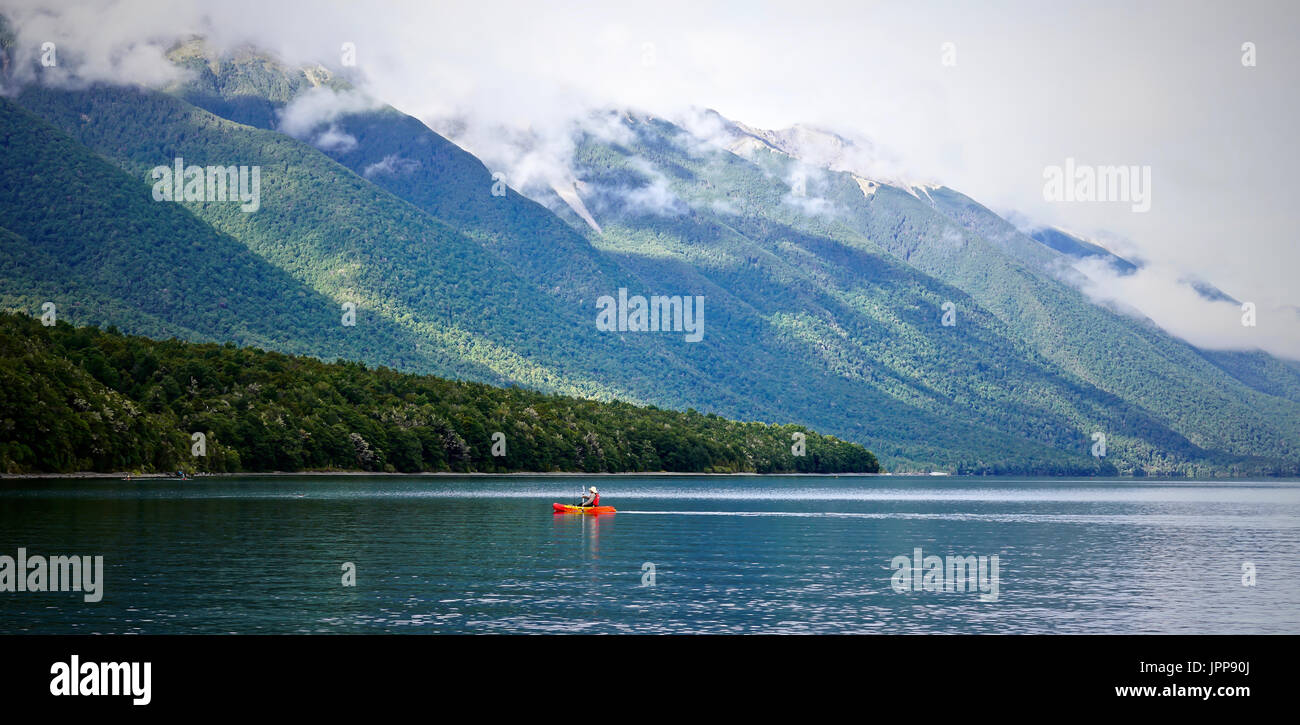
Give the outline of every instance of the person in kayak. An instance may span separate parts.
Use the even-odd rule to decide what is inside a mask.
[[[599,494],[595,486],[589,488],[587,493],[583,496],[579,506],[585,508],[599,506]]]

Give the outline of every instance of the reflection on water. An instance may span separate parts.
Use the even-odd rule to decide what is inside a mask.
[[[590,479],[569,478],[339,476],[223,479],[188,482],[0,480],[0,555],[104,555],[106,584],[103,601],[93,605],[72,592],[0,592],[1,632],[894,632],[1169,632],[1173,633],[1300,632],[1300,484],[1286,480],[1256,483],[831,477],[607,477],[600,484],[603,502],[619,507],[616,515],[552,514],[550,502],[571,500],[573,490]],[[1001,581],[996,602],[962,591],[893,591],[891,561],[919,549],[941,557],[999,556]],[[343,562],[356,564],[356,587],[341,586]],[[1255,587],[1242,586],[1245,563],[1255,566]],[[654,567],[653,585],[642,585],[646,563]]]

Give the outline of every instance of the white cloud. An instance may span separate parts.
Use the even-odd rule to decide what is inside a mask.
[[[802,196],[795,193],[791,193],[783,197],[783,203],[794,207],[807,216],[833,216],[838,213],[838,209],[833,203],[826,199],[814,196]]]
[[[168,13],[157,14],[144,12],[145,6],[137,4],[127,13],[100,14],[101,7],[92,2],[53,9],[45,2],[7,0],[0,10],[8,19],[17,36],[16,46],[11,50],[13,79],[20,84],[35,82],[38,72],[43,84],[79,88],[98,82],[120,83],[124,80],[153,87],[160,87],[185,77],[184,71],[166,61],[165,52],[175,42],[177,27]],[[53,68],[41,64],[46,43],[53,43]]]
[[[1161,265],[1149,265],[1124,276],[1100,257],[1092,257],[1076,262],[1073,268],[1085,276],[1081,288],[1093,299],[1131,314],[1144,316],[1172,334],[1198,347],[1215,350],[1261,350],[1290,359],[1300,359],[1300,316],[1293,307],[1266,305],[1247,299],[1242,302],[1252,302],[1256,305],[1254,326],[1242,325],[1244,313],[1241,306],[1233,302],[1209,300],[1196,291],[1179,270]]]
[[[421,166],[419,161],[404,158],[396,154],[391,154],[386,156],[380,161],[366,166],[363,171],[363,176],[368,178],[377,175],[404,175],[412,173]]]
[[[370,93],[432,124],[455,118],[462,129],[456,140],[519,187],[572,185],[572,133],[597,108],[634,108],[676,119],[704,107],[759,128],[826,128],[875,142],[852,150],[839,164],[870,167],[872,175],[939,180],[992,208],[1018,208],[1036,220],[1085,233],[1105,228],[1137,245],[1137,254],[1176,277],[1197,276],[1271,311],[1300,303],[1294,277],[1300,263],[1293,208],[1300,195],[1300,152],[1293,125],[1299,115],[1300,7],[1294,3],[1155,0],[1144,4],[1044,4],[1033,0],[875,4],[854,1],[756,4],[747,0],[710,4],[681,0],[614,5],[527,2],[338,3],[226,0],[220,3],[93,0],[56,8],[44,0],[6,0],[6,12],[22,30],[19,68],[28,67],[41,40],[58,41],[63,72],[80,79],[164,83],[175,70],[158,60],[172,33],[202,33],[218,48],[250,42],[292,61],[332,63],[345,41],[356,44],[358,84]],[[1151,165],[1153,207],[1136,215],[1127,204],[1054,204],[1042,200],[1043,168],[1067,158],[1089,165]],[[1191,336],[1206,309],[1174,305],[1153,319]],[[1257,44],[1258,66],[1243,67],[1240,47],[1245,40]],[[1126,295],[1152,294],[1147,306],[1161,306],[1159,287],[1129,287]],[[942,64],[942,45],[956,47],[956,66]],[[1261,336],[1292,335],[1291,330],[1262,327]]]
[[[361,92],[352,90],[340,91],[325,87],[315,87],[301,94],[279,111],[279,130],[296,138],[308,140],[323,148],[332,148],[343,146],[350,148],[356,144],[356,139],[341,131],[334,123],[340,117],[381,107],[383,103]]]
[[[955,227],[949,226],[944,228],[941,237],[943,241],[953,249],[960,249],[964,247],[966,243],[965,235]]]
[[[619,196],[627,212],[665,216],[678,216],[688,211],[688,206],[672,192],[668,179],[650,163],[641,158],[633,158],[630,163],[637,171],[648,179],[648,183],[636,187],[610,190]]]
[[[357,146],[356,138],[340,129],[332,123],[329,127],[311,139],[311,143],[320,148],[327,151],[349,151]]]
[[[728,200],[722,199],[718,199],[710,202],[710,208],[717,213],[727,215],[737,215],[740,213],[738,208]]]

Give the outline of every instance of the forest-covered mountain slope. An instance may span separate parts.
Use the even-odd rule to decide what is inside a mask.
[[[877,460],[861,446],[812,432],[801,426],[734,422],[717,416],[587,400],[410,374],[343,361],[332,363],[228,344],[159,341],[62,323],[46,327],[37,319],[0,313],[0,472],[139,471],[251,471],[356,470],[399,472],[624,471],[867,473],[879,471]]]
[[[291,68],[253,50],[218,58],[185,43],[171,57],[192,75],[165,91],[102,84],[72,91],[33,84],[0,103],[5,146],[0,197],[0,304],[33,315],[44,301],[56,301],[64,320],[116,325],[128,333],[238,344],[564,394],[709,412],[735,419],[799,423],[870,447],[887,468],[985,473],[1283,474],[1300,472],[1300,409],[1296,365],[1261,355],[1205,353],[1144,322],[1098,306],[1060,277],[1057,251],[950,188],[897,186],[809,163],[766,142],[728,149],[663,119],[626,112],[599,119],[606,133],[580,135],[572,163],[578,197],[599,231],[547,191],[529,198],[501,184],[481,161],[416,119],[372,101],[304,127],[285,122],[292,103],[310,94],[355,93],[345,81],[320,68]],[[259,166],[261,205],[251,214],[228,202],[154,202],[151,170],[179,158],[186,164]],[[675,332],[609,332],[597,328],[598,298],[629,294],[704,298],[704,329],[697,343]],[[340,324],[341,305],[356,304],[356,326]],[[1093,456],[1098,432],[1107,439],[1105,457]]]

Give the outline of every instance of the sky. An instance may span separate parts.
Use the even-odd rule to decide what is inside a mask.
[[[1055,225],[1146,261],[1143,272],[1126,278],[1089,266],[1089,295],[1143,312],[1172,333],[1205,347],[1266,350],[1300,360],[1300,294],[1292,280],[1300,264],[1293,210],[1300,195],[1300,145],[1295,138],[1300,97],[1300,2],[755,2],[357,2],[84,2],[73,4],[0,0],[31,52],[45,39],[56,42],[84,78],[160,84],[170,72],[157,60],[178,34],[199,33],[221,48],[251,42],[292,62],[338,64],[342,43],[353,43],[364,90],[435,127],[452,115],[469,124],[458,140],[492,167],[511,166],[512,179],[564,157],[568,129],[591,108],[631,108],[672,118],[703,107],[761,129],[807,124],[868,140],[888,153],[891,169],[915,180],[950,185],[995,210],[1032,223]],[[1136,212],[1129,202],[1044,199],[1045,170],[1069,160],[1080,166],[1133,166],[1150,170],[1150,209]],[[1180,281],[1201,278],[1257,308],[1255,327],[1242,326],[1238,305],[1207,302]],[[502,142],[503,129],[528,129],[544,148],[524,159]],[[1253,64],[1243,64],[1245,43],[1253,44]]]

